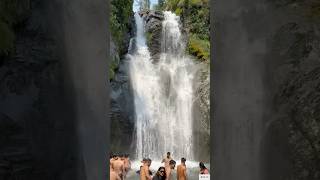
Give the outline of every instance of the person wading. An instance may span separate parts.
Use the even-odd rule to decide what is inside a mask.
[[[169,166],[165,168],[166,172],[166,180],[173,180],[172,176],[174,168],[175,168],[176,162],[174,160],[170,160],[169,162]]]
[[[185,158],[181,158],[181,164],[177,166],[177,180],[185,180],[187,179],[186,168],[186,163],[185,165],[186,160]]]
[[[131,163],[129,157],[129,155],[127,154],[125,155],[124,156],[124,168],[125,172],[124,179],[125,179],[127,174],[131,168]]]
[[[140,180],[152,180],[152,178],[150,174],[150,170],[149,170],[151,163],[151,159],[146,159],[143,164],[143,166],[141,166],[140,171]]]
[[[163,162],[166,169],[167,168],[169,167],[169,163],[171,159],[172,161],[171,154],[170,152],[167,152],[167,156],[162,160],[162,164]]]
[[[110,180],[121,180],[120,176],[119,176],[113,168],[114,164],[114,162],[118,159],[116,155],[112,155],[112,157],[110,159],[110,167],[109,165],[110,171]]]
[[[120,159],[118,155],[112,163],[112,168],[118,176],[122,179],[123,179],[124,173],[124,164],[123,160]]]

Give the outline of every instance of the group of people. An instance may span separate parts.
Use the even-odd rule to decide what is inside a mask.
[[[127,174],[131,168],[131,163],[128,154],[116,155],[115,154],[110,156],[110,180],[123,180],[125,179]]]
[[[148,158],[144,158],[141,162],[142,164],[137,172],[140,176],[140,180],[172,180],[174,179],[173,174],[173,170],[175,169],[176,163],[171,157],[171,153],[167,151],[167,154],[165,158],[163,158],[162,163],[164,163],[164,166],[159,167],[158,170],[155,175],[153,175],[151,170],[150,169],[150,165],[151,167],[152,160]],[[125,154],[127,155],[112,155],[110,158],[110,180],[122,180],[126,179],[126,176],[128,172],[131,168],[131,163],[129,157],[129,155]],[[187,175],[186,158],[181,158],[181,162],[180,163],[177,167],[176,179],[179,180],[185,180],[187,179]],[[200,169],[199,174],[209,174],[208,170],[205,166],[203,162],[200,162],[199,165]]]

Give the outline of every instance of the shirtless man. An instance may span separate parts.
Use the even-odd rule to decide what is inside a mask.
[[[113,162],[112,161],[111,167],[120,178],[123,179],[124,171],[124,162],[118,157],[117,156]]]
[[[187,179],[186,168],[186,163],[185,165],[186,160],[185,158],[181,158],[181,164],[177,166],[177,180],[185,180]]]
[[[145,159],[145,161],[143,161],[143,166],[141,166],[140,171],[140,180],[152,180],[152,178],[149,172],[149,168],[151,164],[151,160],[149,159]]]
[[[131,169],[131,163],[129,157],[129,156],[127,153],[124,158],[125,158],[124,161],[124,165],[126,173],[127,172]]]
[[[172,172],[175,167],[176,163],[174,160],[170,160],[169,162],[169,166],[167,167],[165,167],[166,175],[166,180],[173,180],[172,175],[173,173]]]
[[[116,155],[111,155],[110,160],[110,167],[109,165],[110,169],[110,180],[121,180],[120,176],[114,171],[113,167],[113,163],[116,161],[117,157]]]
[[[111,164],[115,159],[116,157],[116,154],[115,156],[114,154],[110,156],[110,166]]]
[[[172,159],[170,155],[170,152],[167,152],[167,156],[162,160],[162,163],[164,163],[165,168],[168,168],[169,166],[170,159],[171,161]]]
[[[120,176],[110,167],[110,180],[121,180]]]

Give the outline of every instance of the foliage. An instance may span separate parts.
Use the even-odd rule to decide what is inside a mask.
[[[132,6],[133,0],[112,0],[111,3],[111,15],[110,20],[111,30],[111,34],[121,54],[127,50],[125,42],[126,35],[131,27],[130,20],[132,19],[130,19],[133,15]]]
[[[188,50],[192,55],[196,56],[199,60],[204,61],[210,63],[210,45],[209,41],[210,31],[209,23],[210,25],[209,8],[208,0],[166,0],[163,5],[163,9],[171,11],[180,16],[184,27],[189,37],[188,40]]]
[[[5,23],[0,21],[0,54],[7,54],[13,49],[14,45],[14,33],[8,25],[8,24]]]
[[[152,33],[150,32],[145,32],[147,44],[149,44],[151,41],[152,37]]]
[[[116,70],[117,70],[119,65],[119,61],[120,61],[118,56],[117,56],[113,57],[113,58],[110,64],[109,74],[109,78],[110,80],[114,79]]]
[[[201,39],[194,35],[193,35],[189,38],[188,45],[188,49],[189,53],[195,56],[200,60],[208,62],[210,61],[210,42],[206,40]]]
[[[7,55],[9,53],[14,49],[14,45],[15,35],[14,27],[25,20],[30,12],[30,1],[28,0],[0,0],[0,55],[3,54]]]
[[[120,56],[125,54],[127,50],[126,38],[128,38],[127,35],[129,32],[131,28],[131,19],[133,16],[133,12],[132,8],[133,0],[112,0],[111,3],[110,27],[110,28],[112,39],[113,39],[117,49],[118,53]],[[110,79],[113,79],[116,71],[118,67],[118,62],[117,58],[119,58],[118,55],[115,55],[110,63],[109,74]]]

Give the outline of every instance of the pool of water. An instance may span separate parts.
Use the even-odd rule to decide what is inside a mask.
[[[188,161],[186,162],[187,170],[187,178],[190,180],[198,180],[199,178],[199,162],[192,161]],[[132,169],[128,172],[126,180],[139,180],[139,174],[135,173],[141,168],[139,167],[143,164],[139,161],[133,161],[131,165],[131,167]],[[150,171],[151,170],[153,175],[154,175],[160,166],[164,166],[164,164],[159,161],[152,161],[152,163],[150,167]],[[176,178],[176,168],[180,163],[181,162],[177,162],[177,164],[174,170],[173,176],[175,180]],[[210,169],[210,164],[205,164],[208,169]]]

